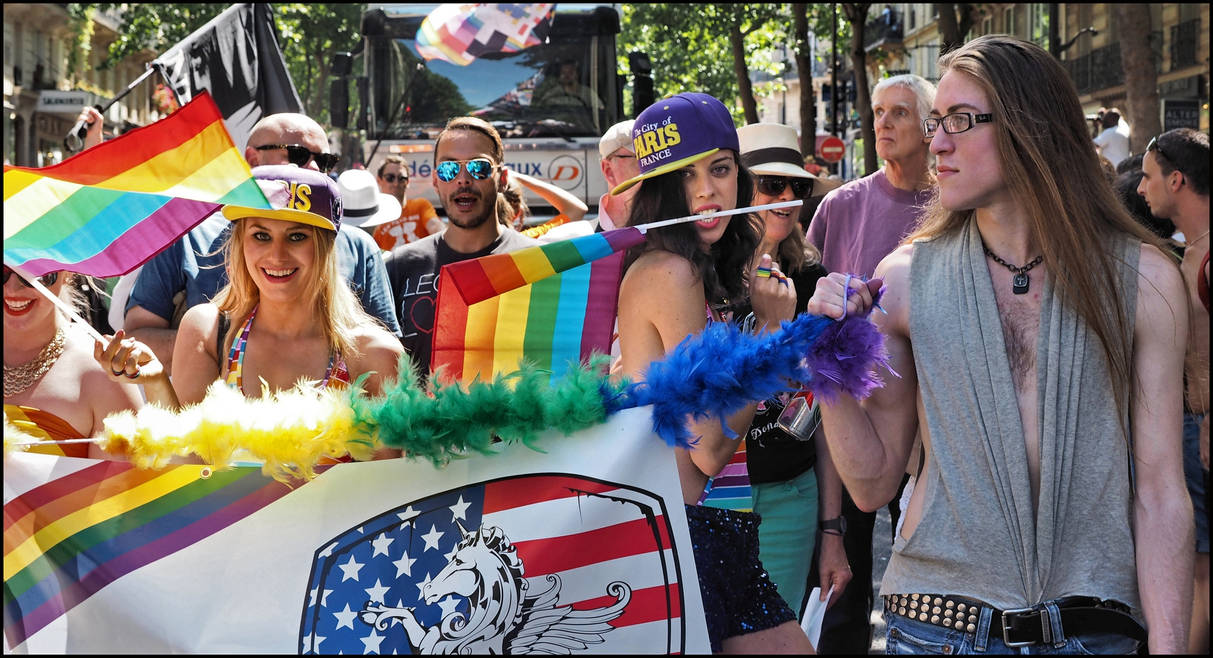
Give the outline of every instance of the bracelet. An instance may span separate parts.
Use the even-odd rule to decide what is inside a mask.
[[[831,535],[841,537],[845,536],[841,531],[835,530],[818,529],[819,534],[827,535]]]

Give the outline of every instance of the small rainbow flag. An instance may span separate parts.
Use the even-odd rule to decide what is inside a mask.
[[[17,645],[111,583],[133,571],[209,537],[289,493],[289,487],[263,475],[259,466],[241,467],[215,472],[202,465],[182,465],[153,470],[136,469],[131,463],[102,461],[48,481],[4,503],[4,631],[10,647]]]
[[[41,168],[5,166],[4,177],[3,262],[35,277],[53,271],[65,270],[102,277],[119,276],[136,268],[226,203],[270,208],[241,153],[236,149],[213,100],[205,91],[169,117],[87,150],[59,164]]]
[[[431,361],[432,370],[444,365],[446,381],[470,382],[516,371],[522,358],[553,372],[553,379],[594,352],[609,353],[615,317],[624,250],[645,240],[642,232],[634,228],[626,228],[445,265],[440,274]]]

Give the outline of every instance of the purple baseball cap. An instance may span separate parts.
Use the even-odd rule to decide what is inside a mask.
[[[341,193],[337,185],[327,174],[293,165],[264,165],[252,168],[253,176],[273,209],[267,209],[233,205],[225,205],[222,210],[224,216],[231,221],[249,217],[257,217],[302,223],[338,232],[342,213]]]
[[[740,150],[736,127],[728,110],[717,98],[706,94],[687,92],[659,101],[644,110],[636,119],[632,131],[633,143],[641,174],[622,183],[612,190],[611,194],[620,194],[639,182],[680,168],[693,163],[722,149]]]

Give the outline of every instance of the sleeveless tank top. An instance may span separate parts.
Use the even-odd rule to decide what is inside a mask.
[[[953,234],[915,242],[911,271],[911,333],[923,418],[930,435],[929,467],[917,483],[925,495],[922,520],[908,540],[898,533],[881,588],[882,594],[925,592],[967,596],[1003,609],[1021,608],[1064,596],[1092,596],[1125,602],[1141,617],[1136,575],[1129,449],[1118,418],[1129,428],[1129,419],[1115,405],[1109,370],[1098,338],[1055,293],[1051,277],[1040,277],[1041,305],[1037,357],[1038,412],[1036,418],[1020,418],[995,297],[975,221]],[[1107,243],[1121,276],[1119,300],[1132,332],[1137,293],[1136,271],[1141,245],[1125,236]],[[1040,488],[1037,508],[1033,510],[1022,422],[1036,423],[1040,440]]]
[[[243,375],[242,368],[248,340],[257,310],[256,306],[244,324],[238,337],[233,342],[227,358],[227,368],[228,372],[226,383],[237,390],[243,392]],[[330,358],[323,380],[318,383],[318,388],[325,388],[330,385],[342,387],[348,386],[351,380],[346,364],[339,354],[334,353]]]

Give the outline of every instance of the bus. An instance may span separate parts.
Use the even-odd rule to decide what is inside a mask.
[[[440,207],[431,179],[434,140],[450,117],[468,115],[481,117],[496,127],[504,141],[506,167],[562,187],[582,199],[594,214],[607,187],[599,167],[598,139],[609,127],[624,119],[623,78],[617,71],[616,38],[620,30],[618,5],[558,4],[545,42],[515,53],[498,53],[482,56],[463,66],[438,59],[426,60],[418,53],[416,36],[422,21],[436,5],[370,4],[362,17],[360,51],[364,77],[359,79],[360,111],[358,126],[365,129],[364,164],[373,173],[388,154],[401,155],[410,173],[409,198],[425,198]],[[533,212],[532,222],[556,214],[547,202],[528,191],[527,201]],[[633,52],[632,61],[648,62],[644,55]],[[636,86],[647,90],[651,101],[651,83]]]

